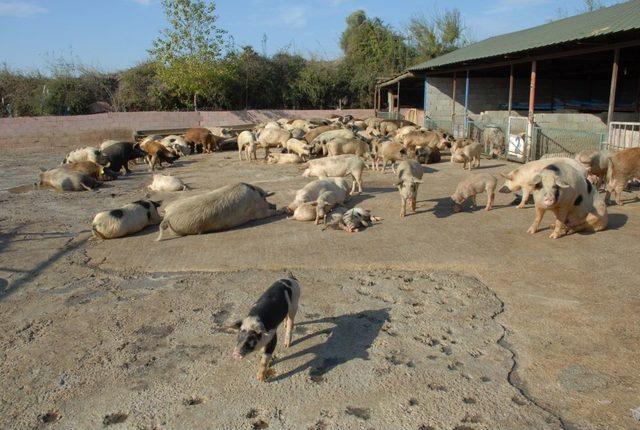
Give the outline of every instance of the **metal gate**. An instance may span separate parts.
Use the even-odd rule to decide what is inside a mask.
[[[508,118],[507,126],[506,141],[506,153],[507,159],[519,162],[527,162],[529,158],[528,150],[529,146],[526,138],[528,125],[528,118],[524,117],[516,117],[512,116]]]
[[[605,149],[621,150],[633,147],[640,147],[640,122],[611,122],[609,125],[607,140],[603,145]]]

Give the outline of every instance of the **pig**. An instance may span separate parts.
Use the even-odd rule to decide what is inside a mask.
[[[50,187],[58,191],[80,191],[91,190],[99,186],[100,182],[96,181],[93,177],[87,174],[59,167],[57,168],[44,171],[39,174],[39,178],[35,185],[37,186]]]
[[[73,162],[64,164],[60,167],[66,170],[86,174],[90,176],[99,181],[109,181],[117,179],[117,174],[106,167],[98,164],[91,161],[83,161],[79,162]]]
[[[333,124],[328,125],[320,126],[310,130],[305,134],[304,139],[307,143],[310,143],[314,141],[316,137],[317,137],[321,134],[327,131],[336,130],[340,128],[339,125]]]
[[[157,225],[162,221],[157,209],[162,203],[150,200],[140,200],[126,205],[121,208],[100,212],[94,217],[92,224],[92,230],[94,237],[104,239],[110,239],[124,237],[138,232],[150,225]]]
[[[292,138],[300,140],[304,140],[304,137],[306,133],[305,130],[298,128],[294,128],[291,130],[290,131]]]
[[[185,141],[184,137],[177,135],[170,135],[160,139],[155,139],[160,143],[167,148],[179,156],[185,156],[190,154],[191,150],[189,146]]]
[[[68,153],[64,159],[63,164],[67,163],[85,161],[91,161],[98,164],[105,165],[109,162],[108,158],[104,155],[100,149],[93,147],[85,147],[83,148],[77,149]]]
[[[109,167],[113,172],[119,172],[124,168],[125,172],[128,176],[131,172],[128,165],[129,161],[145,156],[145,153],[140,149],[139,145],[129,142],[118,142],[109,146],[102,151],[102,154],[107,158]]]
[[[167,191],[184,191],[188,189],[188,188],[179,178],[171,176],[166,175],[154,174],[152,182],[148,187],[149,190],[158,192]]]
[[[260,350],[262,355],[257,376],[258,381],[263,382],[274,374],[269,368],[272,355],[277,343],[277,328],[284,320],[285,324],[285,335],[284,346],[288,349],[291,345],[295,317],[299,306],[300,290],[299,282],[290,272],[287,278],[280,279],[271,285],[261,296],[252,307],[246,317],[233,323],[232,327],[238,330],[237,343],[232,355],[235,359],[240,360],[256,350]]]
[[[110,139],[102,142],[99,148],[100,150],[101,151],[110,146],[114,144],[120,142],[117,140]]]
[[[572,232],[585,230],[600,231],[606,228],[608,219],[606,207],[599,197],[596,188],[585,178],[584,171],[575,168],[569,163],[553,163],[547,165],[531,179],[536,212],[532,226],[526,231],[530,234],[535,234],[544,215],[547,210],[553,211],[556,218],[555,227],[549,238],[555,239]]]
[[[487,202],[485,209],[487,211],[491,210],[493,204],[497,182],[497,180],[493,175],[486,173],[481,173],[479,174],[469,175],[466,178],[459,182],[455,191],[451,196],[451,198],[454,204],[454,212],[460,212],[463,208],[463,206],[467,199],[472,198],[473,208],[474,210],[477,206],[476,195],[486,191],[488,195]]]
[[[419,163],[424,164],[430,164],[437,163],[441,161],[441,155],[440,150],[436,147],[432,148],[428,147],[420,147],[415,150],[415,157]]]
[[[293,202],[288,206],[287,210],[292,214],[301,204],[308,203],[316,207],[316,214],[315,221],[317,225],[320,221],[333,206],[341,204],[349,199],[349,185],[347,180],[343,178],[323,178],[309,183],[304,187],[296,192]],[[300,217],[296,217],[293,219],[300,219]]]
[[[219,136],[214,136],[210,129],[199,127],[188,129],[184,136],[185,143],[190,147],[191,153],[200,152],[209,153],[215,150],[220,150],[220,143],[225,139]]]
[[[239,156],[239,160],[242,161],[242,153],[244,150],[247,161],[257,160],[257,144],[255,136],[253,132],[249,130],[245,130],[240,133],[237,138],[238,152]]]
[[[392,164],[392,169],[393,173],[396,173],[396,169],[395,165],[398,161],[402,161],[406,155],[406,150],[401,143],[391,141],[387,141],[382,143],[379,151],[377,155],[378,159],[382,159],[383,164],[382,173],[385,173],[387,165],[390,161]],[[374,164],[374,170],[377,170],[377,160]]]
[[[355,138],[351,139],[336,138],[330,141],[326,144],[327,154],[329,156],[333,156],[345,154],[354,154],[361,157],[371,158],[369,146],[366,142]]]
[[[575,155],[575,159],[581,163],[587,170],[588,175],[593,178],[592,182],[602,182],[606,177],[608,172],[609,156],[613,154],[612,152],[605,150],[584,150]]]
[[[410,149],[423,148],[427,147],[433,149],[443,150],[447,147],[448,141],[444,133],[437,131],[425,131],[419,130],[408,133],[403,136],[399,137],[396,135],[395,139],[404,145],[405,148]]]
[[[586,178],[587,174],[587,170],[583,167],[581,163],[575,160],[567,158],[552,158],[548,159],[532,161],[511,171],[507,174],[500,173],[505,179],[504,185],[500,188],[499,192],[504,193],[515,192],[521,190],[523,194],[521,201],[517,208],[524,208],[529,198],[533,191],[533,187],[531,183],[532,178],[548,165],[562,163],[567,163],[582,173]]]
[[[268,155],[267,162],[269,164],[295,164],[302,163],[303,160],[296,154],[284,153],[271,153]]]
[[[466,169],[468,164],[468,170],[471,170],[473,166],[478,167],[480,166],[480,157],[482,153],[483,145],[479,142],[473,142],[463,147],[453,150],[452,146],[452,152],[451,161],[456,162],[463,163],[463,169]]]
[[[292,215],[286,218],[289,219],[299,221],[315,221],[317,213],[316,206],[311,203],[302,203],[294,210]]]
[[[293,153],[299,156],[304,159],[308,159],[310,156],[310,151],[311,147],[305,141],[294,138],[290,138],[285,144],[285,148],[289,153]]]
[[[492,158],[496,158],[502,155],[506,149],[505,142],[505,134],[499,127],[495,126],[487,126],[483,131],[482,136],[482,140],[484,147],[485,152],[491,155]]]
[[[322,230],[325,230],[329,228],[336,229],[341,229],[348,232],[357,232],[365,228],[369,227],[375,222],[382,221],[382,218],[371,215],[370,211],[359,207],[355,207],[351,209],[341,208],[337,209],[330,214],[328,219],[325,220],[325,225]]]
[[[156,240],[161,242],[164,230],[170,230],[179,236],[192,235],[227,230],[254,220],[262,219],[274,216],[279,213],[274,205],[270,203],[265,199],[273,194],[266,192],[260,188],[246,183],[234,183],[200,195],[188,197],[172,202],[166,206],[164,218],[159,227],[159,234]]]
[[[353,179],[351,194],[355,194],[357,185],[358,193],[362,193],[362,175],[365,168],[365,163],[361,158],[355,155],[346,154],[312,160],[308,161],[303,167],[307,167],[301,175],[305,177],[340,177],[351,176]]]
[[[606,188],[606,195],[605,200],[608,200],[610,194],[613,193],[616,203],[621,206],[623,205],[621,198],[622,192],[628,183],[635,178],[640,178],[640,147],[622,150],[608,156],[609,162],[608,169],[609,173],[608,177],[609,179]]]
[[[312,145],[316,144],[325,145],[332,140],[337,138],[348,139],[352,139],[356,136],[353,131],[346,129],[339,129],[335,130],[326,131],[319,135],[312,141],[309,143]]]
[[[269,155],[269,148],[284,147],[285,143],[291,138],[291,134],[289,131],[282,129],[266,128],[260,132],[258,138],[257,137],[258,146],[265,149],[265,159],[267,159]]]
[[[151,172],[155,170],[156,165],[162,166],[162,162],[166,162],[172,165],[179,157],[179,155],[169,151],[165,146],[160,143],[156,141],[148,141],[141,145],[141,149],[147,153],[147,161],[149,165]]]
[[[417,162],[413,160],[404,160],[398,166],[398,179],[395,184],[399,191],[402,203],[400,215],[402,218],[406,216],[406,206],[409,202],[412,211],[415,212],[416,208],[416,204],[417,194],[419,186],[422,182],[424,171],[423,167]]]
[[[389,135],[397,131],[399,128],[410,125],[414,126],[417,125],[412,122],[405,120],[384,120],[380,123],[379,128],[380,132],[384,135]]]

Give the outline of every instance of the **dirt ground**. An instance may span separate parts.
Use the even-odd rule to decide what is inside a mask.
[[[0,428],[96,428],[175,429],[179,428],[316,429],[628,429],[640,427],[630,410],[640,406],[640,352],[638,249],[640,234],[640,205],[634,195],[627,193],[625,207],[610,207],[610,230],[595,234],[579,234],[551,241],[548,229],[529,237],[525,232],[533,218],[533,210],[511,207],[512,194],[498,194],[494,212],[479,210],[453,214],[448,198],[465,171],[447,162],[432,165],[419,192],[418,212],[399,219],[399,199],[390,174],[365,172],[365,192],[351,200],[385,219],[362,233],[350,234],[276,217],[226,232],[156,241],[157,226],[131,237],[108,241],[90,240],[89,227],[94,213],[142,198],[151,177],[144,166],[136,166],[133,174],[92,192],[64,193],[24,188],[12,193],[5,189],[32,183],[39,166],[54,167],[64,154],[3,155],[0,165]],[[262,291],[290,269],[299,279],[303,291],[292,348],[276,347],[275,376],[267,383],[256,382],[258,356],[238,363],[230,358],[236,337],[223,326],[244,314]],[[299,176],[298,167],[239,162],[234,152],[186,157],[167,171],[182,178],[193,189],[177,193],[156,193],[151,196],[165,202],[237,181],[250,182],[277,193],[269,199],[280,207],[292,200],[295,191],[310,180]],[[497,174],[513,168],[507,162],[483,160],[481,171]]]

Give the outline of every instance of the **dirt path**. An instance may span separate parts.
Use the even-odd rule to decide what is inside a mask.
[[[94,427],[122,419],[126,428],[173,428],[196,427],[239,428],[460,428],[634,428],[629,409],[640,406],[637,347],[640,331],[637,324],[638,296],[637,258],[633,252],[640,238],[640,211],[638,203],[611,209],[612,230],[592,235],[576,235],[553,242],[545,231],[531,237],[524,233],[534,214],[508,206],[512,195],[498,195],[496,210],[452,215],[447,197],[463,173],[459,165],[439,163],[420,189],[418,212],[401,221],[397,194],[391,186],[392,176],[366,172],[364,194],[353,199],[385,220],[363,233],[323,232],[311,224],[276,218],[227,232],[155,242],[156,228],[132,237],[108,242],[87,241],[89,224],[94,213],[141,198],[148,175],[140,166],[134,175],[95,192],[60,194],[44,190],[16,193],[0,192],[0,250],[0,329],[2,388],[0,427],[31,428],[49,411],[59,411],[62,427]],[[235,337],[220,330],[220,325],[244,314],[258,293],[289,268],[296,273],[304,289],[296,344],[288,351],[277,348],[276,379],[266,385],[255,382],[256,358],[240,364],[228,359]],[[277,194],[271,200],[281,206],[292,199],[294,191],[309,180],[299,176],[297,167],[239,163],[233,153],[190,157],[171,171],[193,187],[192,194],[238,180],[256,183]],[[45,160],[24,156],[2,160],[1,189],[30,183],[38,165],[52,165],[61,157],[55,153]],[[509,170],[501,161],[484,161],[490,173]],[[168,193],[152,196],[167,202],[182,194]]]

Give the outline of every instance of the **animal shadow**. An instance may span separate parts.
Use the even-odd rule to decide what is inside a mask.
[[[278,363],[310,354],[314,355],[309,361],[285,373],[273,378],[274,381],[282,380],[309,369],[309,376],[314,379],[322,377],[336,367],[355,359],[369,360],[369,350],[384,324],[389,318],[389,308],[375,310],[368,310],[355,313],[303,322],[299,325],[327,323],[333,323],[334,327],[317,331],[294,341],[293,346],[325,333],[329,336],[325,342],[305,349],[278,360]]]
[[[431,210],[437,218],[445,218],[450,216],[454,214],[453,207],[453,203],[450,197],[444,197],[440,198],[432,199],[426,201],[431,201],[436,202],[435,206]]]

